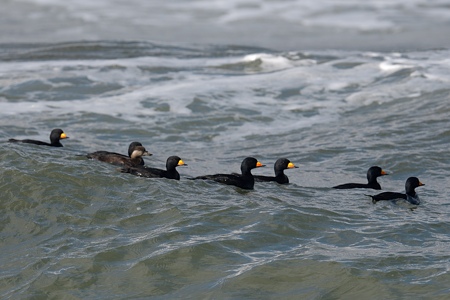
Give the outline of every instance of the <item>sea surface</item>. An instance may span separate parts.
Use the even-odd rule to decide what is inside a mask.
[[[40,27],[28,27],[29,17],[22,27],[11,21],[20,18],[17,10],[11,10],[10,19],[0,22],[15,30],[28,28],[28,34],[16,39],[2,35],[0,54],[0,299],[448,299],[450,291],[450,204],[450,50],[445,47],[426,47],[402,43],[373,50],[362,48],[363,40],[341,47],[328,47],[329,40],[318,41],[311,49],[299,45],[281,46],[277,37],[262,44],[242,43],[229,36],[216,43],[178,41],[179,31],[156,41],[139,35],[126,39],[126,30],[133,31],[144,11],[156,6],[157,1],[132,1],[144,9],[131,14],[120,1],[96,1],[89,10],[85,1],[70,1],[64,6],[50,0],[6,1],[6,6],[23,9],[26,16],[53,16],[56,9],[66,9],[73,22],[84,11],[86,20],[103,24],[131,16],[116,40],[103,33],[89,39],[90,28],[73,26],[78,34],[51,41]],[[433,23],[450,11],[443,1],[395,1],[397,7],[383,1],[368,1],[355,9],[348,2],[270,1],[196,1],[176,15],[175,1],[162,5],[177,25],[187,21],[182,16],[197,16],[225,30],[236,16],[267,24],[268,7],[278,6],[281,23],[306,3],[305,19],[314,20],[312,32],[344,19],[346,15],[373,19],[362,29],[347,19],[351,31],[389,36],[405,11],[436,13]],[[181,181],[143,178],[120,172],[118,167],[85,158],[86,153],[101,150],[125,153],[131,141],[140,141],[153,156],[144,158],[148,166],[164,168],[167,156],[179,155],[188,166],[179,168]],[[209,181],[192,181],[187,178],[206,174],[239,172],[241,161],[251,155],[267,166],[252,171],[257,175],[272,175],[274,161],[285,156],[300,168],[286,171],[291,184],[257,183],[251,192]],[[372,203],[368,196],[379,192],[372,190],[335,190],[330,187],[347,182],[365,182],[367,169],[376,164],[390,174],[378,179],[384,191],[402,192],[407,178],[416,175],[425,186],[416,188],[422,202],[417,207],[399,202]],[[52,128],[62,128],[69,137],[62,148],[8,143],[9,138],[29,138],[47,141]],[[211,2],[216,4],[222,18],[211,19]],[[391,21],[378,15],[380,8],[390,8]],[[319,7],[330,13],[321,19],[312,18]],[[283,32],[283,36],[296,35],[296,28]],[[63,29],[63,18],[53,26]]]

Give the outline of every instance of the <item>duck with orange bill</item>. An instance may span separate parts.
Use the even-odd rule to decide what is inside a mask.
[[[378,177],[388,175],[385,171],[381,168],[377,166],[373,166],[368,169],[367,174],[367,178],[368,182],[367,184],[359,183],[348,183],[335,186],[332,188],[339,189],[345,189],[364,188],[373,189],[377,190],[381,190],[381,187],[377,180]]]
[[[170,156],[166,162],[166,170],[155,168],[145,167],[141,166],[137,167],[124,168],[120,171],[124,173],[129,173],[137,176],[149,178],[164,178],[171,179],[180,180],[180,175],[176,168],[180,166],[187,166],[180,157],[176,156]]]
[[[293,164],[289,159],[285,158],[280,158],[275,162],[274,167],[275,176],[271,176],[255,175],[254,176],[256,182],[276,182],[279,184],[288,184],[289,182],[289,178],[284,174],[284,170],[288,169],[297,168],[299,168]]]
[[[240,188],[250,190],[254,188],[254,184],[255,180],[253,174],[252,176],[251,170],[257,168],[265,166],[255,158],[251,157],[247,157],[242,161],[241,166],[241,174],[221,174],[205,175],[196,177],[190,179],[197,180],[210,180],[224,184],[229,185],[233,185]]]
[[[48,146],[57,147],[63,147],[63,146],[60,141],[61,139],[65,139],[69,138],[64,132],[63,130],[58,128],[59,129],[53,129],[50,134],[50,143],[37,140],[29,139],[17,140],[19,139],[10,139],[7,141],[14,143],[26,143],[31,144]]]

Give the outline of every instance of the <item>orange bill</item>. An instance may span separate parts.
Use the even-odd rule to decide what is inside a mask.
[[[257,167],[263,167],[266,166],[261,163],[261,162],[257,161],[256,166]]]

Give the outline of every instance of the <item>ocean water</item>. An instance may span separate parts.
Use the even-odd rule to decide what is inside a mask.
[[[0,298],[5,299],[407,299],[446,299],[450,291],[449,219],[450,69],[450,50],[400,42],[391,49],[384,43],[384,50],[361,49],[362,39],[342,47],[328,47],[328,40],[317,41],[311,49],[290,43],[283,50],[277,39],[297,34],[297,28],[261,43],[242,42],[224,34],[222,42],[207,41],[212,29],[194,27],[196,34],[204,37],[192,43],[178,39],[184,30],[151,41],[140,31],[146,11],[153,11],[158,1],[133,1],[144,9],[131,11],[122,1],[69,1],[64,6],[55,1],[6,1],[11,12],[3,25],[27,33],[16,39],[3,35],[0,47],[0,165]],[[428,26],[446,19],[449,9],[444,2],[409,1],[372,1],[353,7],[356,2],[262,1],[193,1],[191,6],[175,9],[180,0],[161,5],[177,26],[191,20],[205,20],[225,31],[236,25],[257,25],[270,16],[284,24],[303,8],[303,30],[317,33],[333,23],[358,35],[373,34],[392,38],[392,32],[414,22],[400,18],[405,11],[429,14]],[[164,168],[166,157],[178,154],[188,166],[178,168],[182,180],[148,179],[120,173],[118,167],[85,158],[86,153],[103,150],[125,153],[131,141],[140,141],[153,156],[144,158],[148,166]],[[291,184],[257,183],[251,192],[206,181],[191,181],[186,178],[205,174],[238,172],[242,159],[252,155],[268,166],[253,171],[254,175],[273,175],[273,162],[286,156],[300,168],[286,171]],[[366,195],[378,193],[371,190],[335,190],[330,187],[345,182],[365,182],[368,167],[378,164],[390,174],[378,179],[384,191],[403,191],[406,178],[416,176],[426,185],[416,189],[422,201],[418,207],[389,202],[373,204]],[[52,128],[62,128],[68,136],[62,149],[6,142],[10,137],[46,140]],[[52,42],[45,26],[27,27],[33,19],[29,18],[20,25],[14,23],[20,9],[38,20],[64,10]],[[107,28],[90,37],[92,27],[127,19],[115,40],[108,35]],[[67,22],[73,22],[74,35],[59,40]],[[314,19],[314,12],[329,12]],[[379,15],[387,7],[390,14]],[[361,18],[369,21],[361,26]]]

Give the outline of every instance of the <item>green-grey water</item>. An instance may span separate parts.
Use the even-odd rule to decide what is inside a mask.
[[[449,291],[448,176],[450,129],[448,50],[393,53],[347,51],[279,52],[267,49],[239,47],[177,47],[148,43],[106,42],[83,42],[59,44],[9,44],[0,46],[0,170],[0,250],[0,294],[2,299],[276,299],[411,299],[445,299]],[[162,168],[168,155],[179,155],[189,166],[179,168],[181,181],[141,178],[119,172],[118,167],[85,158],[85,154],[99,149],[124,153],[131,141],[140,141],[154,156],[144,158],[147,165]],[[273,164],[279,157],[287,157],[300,168],[286,171],[291,184],[257,183],[253,192],[206,181],[191,181],[186,178],[205,174],[238,172],[243,157],[254,156],[268,166],[252,171],[256,174],[273,175]],[[415,175],[426,185],[417,189],[422,201],[417,207],[391,202],[373,204],[365,194],[378,193],[371,190],[334,190],[329,187],[346,182],[364,182],[367,168],[377,164],[391,174],[378,179],[384,191],[403,191],[406,178]],[[62,149],[6,142],[10,137],[47,140],[50,130],[60,126],[69,136]]]

